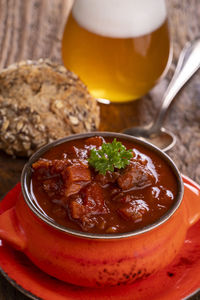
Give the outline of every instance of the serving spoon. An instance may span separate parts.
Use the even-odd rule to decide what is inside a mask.
[[[123,133],[137,137],[152,143],[157,146],[164,151],[168,151],[170,149],[175,145],[176,141],[175,135],[171,132],[162,127],[166,113],[171,103],[177,94],[185,84],[200,67],[200,38],[192,42],[188,42],[183,49],[180,55],[174,75],[163,97],[161,102],[162,104],[160,108],[156,117],[155,121],[145,126],[127,128],[122,131]]]

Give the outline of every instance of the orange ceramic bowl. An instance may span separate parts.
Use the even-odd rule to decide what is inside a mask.
[[[96,132],[70,136],[47,145],[38,150],[30,159],[23,169],[21,181],[22,192],[15,206],[0,215],[0,237],[10,243],[17,249],[24,252],[28,256],[32,262],[45,272],[61,280],[80,286],[98,287],[119,285],[132,282],[139,278],[144,278],[154,273],[169,264],[177,254],[183,243],[189,226],[199,217],[200,204],[194,203],[194,209],[188,209],[189,201],[186,197],[183,202],[183,183],[179,172],[170,158],[163,152],[154,146],[150,144],[133,137],[117,133],[101,132]],[[41,157],[41,155],[54,146],[67,141],[94,136],[94,135],[109,136],[119,138],[124,138],[149,149],[158,155],[169,164],[176,178],[178,186],[178,193],[173,205],[165,215],[154,223],[142,229],[131,232],[119,234],[94,234],[81,232],[66,228],[56,223],[41,210],[36,204],[32,196],[31,189],[31,165]]]

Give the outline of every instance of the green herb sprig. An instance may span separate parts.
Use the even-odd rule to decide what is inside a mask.
[[[132,150],[127,150],[125,146],[120,142],[118,142],[115,137],[112,143],[103,143],[100,149],[99,150],[95,149],[95,148],[90,151],[90,156],[88,160],[89,164],[97,171],[101,174],[105,175],[107,171],[109,171],[113,172],[115,168],[120,169],[125,168],[130,162],[130,160],[133,156]]]

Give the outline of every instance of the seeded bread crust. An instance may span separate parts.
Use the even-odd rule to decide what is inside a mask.
[[[99,125],[99,108],[96,100],[89,93],[86,87],[78,77],[78,76],[67,70],[61,65],[56,64],[46,60],[41,59],[37,61],[24,61],[12,65],[6,69],[2,70],[0,74],[0,148],[10,155],[25,156],[29,156],[43,145],[59,138],[75,133],[82,133],[97,130]]]

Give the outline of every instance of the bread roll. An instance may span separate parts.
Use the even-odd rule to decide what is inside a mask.
[[[86,87],[78,77],[78,76],[66,69],[61,65],[56,64],[46,60],[41,59],[38,61],[25,61],[12,65],[0,73],[0,148],[10,155],[25,156],[29,156],[36,150],[43,145],[59,138],[75,133],[79,133],[97,130],[99,123],[99,108],[96,100],[89,93]]]

